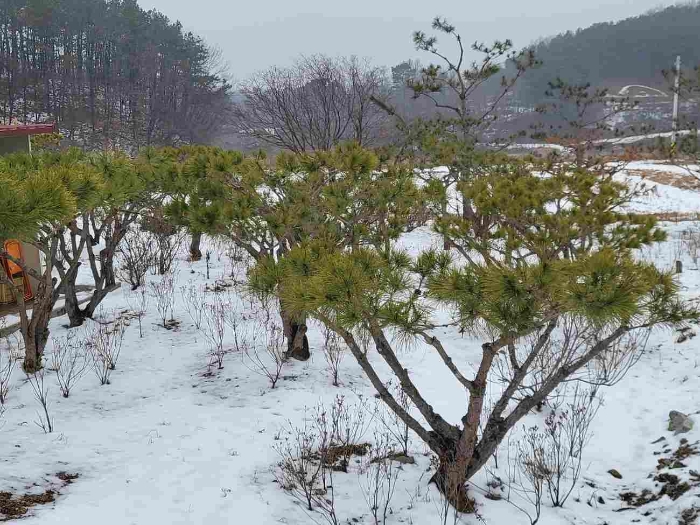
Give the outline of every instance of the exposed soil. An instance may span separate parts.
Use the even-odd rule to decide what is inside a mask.
[[[73,483],[80,475],[63,472],[59,472],[54,476],[61,481],[61,486],[58,490],[55,487],[38,494],[18,494],[7,491],[0,491],[0,522],[4,522],[24,517],[34,507],[49,504],[55,502],[57,496],[60,495],[60,489]]]

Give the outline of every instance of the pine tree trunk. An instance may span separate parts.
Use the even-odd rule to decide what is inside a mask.
[[[107,249],[101,254],[102,264],[102,270],[104,277],[104,287],[108,289],[116,286],[116,278],[114,268],[114,257],[115,249]]]
[[[189,247],[191,261],[198,261],[202,259],[201,245],[202,233],[200,232],[193,232],[191,238],[190,249]]]
[[[41,369],[41,355],[37,347],[35,337],[33,333],[29,332],[26,336],[23,336],[25,348],[25,356],[24,358],[23,369],[25,373],[30,374],[36,372]]]
[[[84,318],[80,310],[77,297],[76,286],[76,280],[79,266],[76,267],[66,278],[62,286],[65,300],[64,303],[67,315],[69,319],[69,327],[75,327],[83,325]]]
[[[466,487],[467,480],[467,472],[465,468],[462,468],[464,462],[456,458],[453,460],[448,457],[440,457],[438,469],[431,479],[431,482],[436,484],[436,486],[454,509],[462,513],[473,513],[475,510],[475,501],[469,497]]]
[[[42,369],[42,359],[44,351],[49,335],[49,324],[54,302],[49,298],[43,298],[32,305],[32,315],[31,320],[26,327],[26,332],[22,332],[25,346],[25,358],[23,368],[26,373],[32,373]]]
[[[280,313],[283,325],[283,332],[288,344],[287,353],[287,357],[302,361],[307,361],[310,357],[310,351],[308,339],[306,334],[307,330],[306,320],[293,319],[291,315],[281,307]]]

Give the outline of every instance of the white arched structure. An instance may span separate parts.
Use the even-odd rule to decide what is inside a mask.
[[[647,86],[641,85],[629,85],[624,87],[619,91],[618,95],[625,96],[629,93],[630,89],[635,88],[642,89],[648,92],[653,92],[657,96],[668,97],[668,94],[658,89]]]

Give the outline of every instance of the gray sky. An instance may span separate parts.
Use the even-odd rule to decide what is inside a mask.
[[[437,15],[445,17],[454,24],[467,42],[511,38],[519,48],[540,37],[553,35],[566,30],[586,27],[597,22],[617,20],[641,14],[651,8],[668,6],[678,2],[670,0],[425,0],[246,0],[139,0],[144,9],[156,8],[173,20],[180,20],[185,28],[198,34],[222,51],[235,80],[241,80],[256,70],[275,65],[287,65],[300,54],[356,55],[371,58],[376,65],[392,66],[408,58],[421,58],[424,63],[429,59],[413,49],[411,34],[416,29],[429,31],[432,18]]]

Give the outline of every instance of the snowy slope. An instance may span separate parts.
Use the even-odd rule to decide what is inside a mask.
[[[47,375],[55,432],[46,435],[34,423],[38,406],[28,383],[16,369],[0,433],[0,491],[39,491],[58,484],[54,474],[64,471],[81,475],[74,483],[64,488],[54,504],[33,508],[22,523],[87,525],[196,524],[290,524],[324,523],[319,514],[310,515],[276,484],[273,472],[278,456],[274,448],[287,424],[301,425],[308,407],[331,402],[337,393],[373,408],[375,394],[350,355],[341,364],[341,387],[333,387],[320,351],[308,363],[288,362],[278,387],[271,391],[266,378],[252,373],[241,355],[227,355],[223,369],[207,377],[207,348],[201,333],[192,325],[178,291],[174,317],[182,323],[178,331],[160,328],[155,310],[144,319],[144,336],[141,340],[135,320],[127,330],[123,351],[110,385],[102,386],[90,370],[67,399],[61,398],[52,372]],[[564,509],[543,508],[542,525],[589,524],[678,523],[681,511],[700,504],[700,488],[693,488],[674,502],[666,496],[638,509],[621,511],[620,493],[652,488],[658,459],[677,449],[681,438],[700,441],[700,415],[695,430],[677,437],[665,430],[670,409],[691,414],[700,411],[700,337],[677,345],[677,334],[662,332],[653,335],[640,362],[617,386],[604,390],[605,401],[594,423],[593,437],[585,452],[583,475]],[[402,465],[388,523],[440,524],[440,497],[428,482],[430,461],[424,446],[414,439],[411,449],[417,464]],[[401,358],[435,409],[456,424],[464,411],[464,393],[436,356],[421,343],[403,351]],[[670,240],[639,255],[667,268],[682,256],[687,270],[679,279],[688,298],[700,297],[700,272],[682,246],[681,236],[685,230],[700,229],[695,223],[669,224]],[[372,524],[355,464],[348,473],[333,476],[340,523]],[[484,472],[475,478],[471,493],[477,497],[479,516],[463,516],[463,522],[502,525],[530,524],[527,516],[505,501],[493,501],[482,496],[488,479]],[[657,195],[634,205],[640,211],[675,209],[693,211],[700,209],[700,198],[688,191],[657,184]],[[477,362],[481,343],[450,332],[443,335],[458,366],[468,372]],[[206,282],[204,261],[191,265],[180,259],[177,286]],[[402,244],[413,253],[439,241],[428,230],[419,230],[402,239]],[[108,315],[128,308],[126,288],[109,296],[104,307]],[[218,249],[214,244],[210,283],[228,274],[225,258],[217,258]],[[495,474],[507,479],[507,444],[503,445]],[[65,335],[64,317],[51,322],[52,336]],[[314,326],[310,331],[312,349],[321,346],[321,330]],[[682,473],[700,469],[700,456],[692,456]],[[525,425],[541,423],[542,415],[532,414]],[[606,471],[617,469],[624,477],[618,481]],[[663,436],[668,446],[651,443]],[[372,441],[372,428],[367,429],[365,440]],[[232,296],[241,309],[246,304]]]

